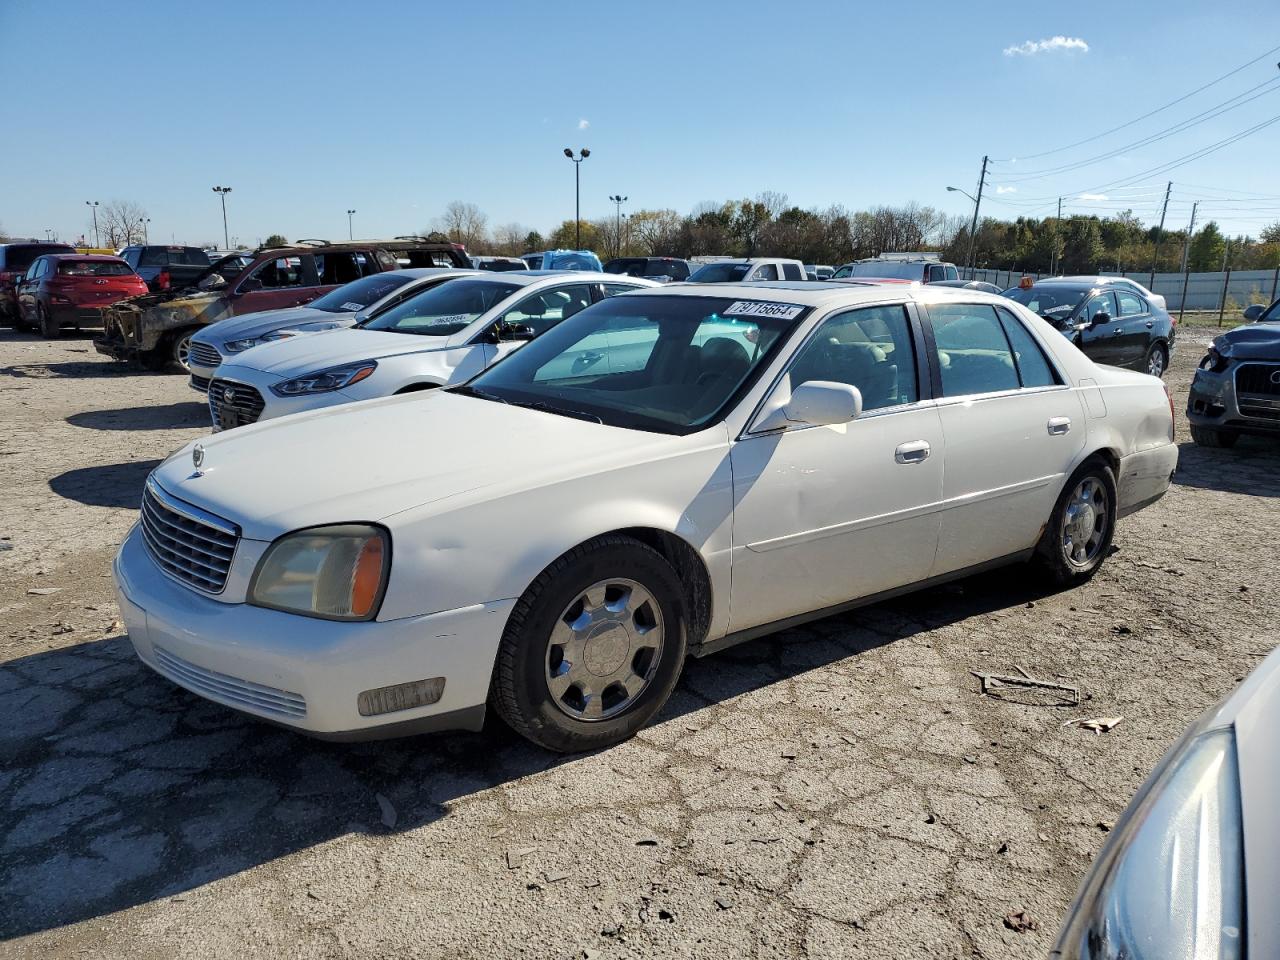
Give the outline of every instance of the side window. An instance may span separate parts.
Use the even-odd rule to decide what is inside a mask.
[[[319,285],[326,286],[340,285],[354,281],[363,275],[361,261],[356,258],[364,255],[347,252],[340,253],[319,253],[314,255],[314,259]]]
[[[162,247],[143,247],[140,253],[140,264],[143,266],[168,266],[168,254],[166,249]]]
[[[1144,314],[1148,311],[1143,301],[1133,293],[1117,289],[1115,293],[1119,309],[1119,316],[1131,316]]]
[[[1060,382],[1039,345],[1021,322],[1006,310],[998,309],[999,318],[1014,352],[1015,360],[1022,387],[1039,387],[1056,385]]]
[[[931,265],[928,269],[928,282],[936,282],[943,281],[946,277],[946,272],[944,267],[940,265]]]
[[[301,258],[295,256],[276,259],[263,264],[253,273],[252,278],[258,280],[264,289],[277,289],[304,286],[304,279]]]
[[[958,280],[958,269],[953,265],[945,265],[945,278],[948,280]]]
[[[1018,389],[1020,383],[1012,352],[994,307],[984,304],[939,304],[928,307],[935,338],[944,396],[964,396]]]
[[[753,281],[774,280],[779,279],[777,269],[774,264],[763,264],[756,268],[749,279]]]
[[[847,383],[858,388],[862,395],[864,411],[915,402],[918,398],[915,357],[910,330],[904,307],[896,305],[857,309],[829,318],[797,355],[789,372],[792,387],[813,380]]]
[[[525,298],[505,313],[500,322],[509,325],[529,326],[537,337],[587,306],[591,303],[589,287],[585,284],[575,284],[545,290]]]
[[[640,288],[626,284],[610,283],[605,283],[601,285],[606,298],[633,291]]]
[[[802,280],[806,278],[800,265],[789,263],[783,264],[783,278],[789,280]]]
[[[1091,298],[1083,315],[1083,320],[1092,320],[1097,313],[1103,312],[1113,319],[1118,315],[1113,296],[1109,293],[1104,293]]]
[[[847,278],[852,275],[852,268],[846,265],[839,268],[833,272],[832,279]]]

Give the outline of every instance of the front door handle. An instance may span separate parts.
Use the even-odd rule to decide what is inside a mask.
[[[1113,336],[1119,336],[1124,332],[1123,328],[1118,328],[1113,331]]]
[[[1153,327],[1153,321],[1149,320],[1145,324],[1148,329],[1154,328]]]
[[[895,451],[895,461],[900,464],[920,463],[927,459],[931,451],[930,443],[922,440],[900,444]]]
[[[1058,436],[1067,434],[1070,430],[1071,422],[1070,418],[1066,417],[1053,417],[1048,420],[1047,426],[1048,434],[1052,436]]]

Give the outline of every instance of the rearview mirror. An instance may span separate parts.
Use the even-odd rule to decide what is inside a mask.
[[[857,388],[847,384],[825,381],[807,381],[792,390],[790,399],[783,408],[783,413],[787,421],[818,426],[846,423],[860,416],[862,409],[862,396]]]
[[[1264,306],[1260,304],[1254,304],[1249,306],[1244,310],[1243,315],[1244,319],[1249,322],[1256,322],[1263,314],[1265,310]]]

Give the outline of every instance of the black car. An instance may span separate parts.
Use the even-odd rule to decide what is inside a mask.
[[[1098,278],[1082,281],[1058,278],[1041,281],[1007,291],[1005,295],[1037,313],[1072,341],[1095,362],[1134,369],[1162,377],[1175,348],[1176,324],[1167,311],[1149,302],[1129,285]]]
[[[206,251],[201,248],[176,245],[131,245],[123,250],[120,255],[147,283],[150,290],[156,292],[181,289],[198,277],[209,267],[211,262]]]
[[[1198,367],[1190,389],[1187,411],[1192,438],[1199,445],[1209,447],[1231,447],[1242,434],[1280,437],[1280,299],[1268,306],[1252,305],[1243,312],[1246,323],[1216,337]]]
[[[603,265],[604,272],[637,277],[663,282],[677,282],[687,280],[691,272],[688,262],[682,259],[667,257],[627,257],[611,259]]]

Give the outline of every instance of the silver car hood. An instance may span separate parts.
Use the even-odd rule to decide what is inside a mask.
[[[306,306],[281,309],[255,312],[227,318],[211,324],[198,332],[192,340],[219,346],[230,341],[249,338],[256,338],[278,330],[295,328],[301,324],[321,323],[334,320],[334,325],[350,326],[354,321],[355,311],[348,313],[333,313]]]

